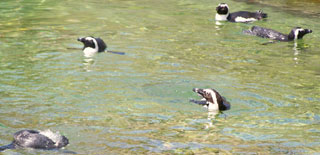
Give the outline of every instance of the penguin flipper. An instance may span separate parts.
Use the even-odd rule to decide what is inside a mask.
[[[15,145],[12,143],[4,146],[0,146],[0,152],[5,150],[8,149],[15,149]]]
[[[188,101],[199,105],[207,105],[207,102],[202,100],[201,101],[197,101],[197,100],[192,99]]]

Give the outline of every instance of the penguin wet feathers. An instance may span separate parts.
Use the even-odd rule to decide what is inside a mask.
[[[120,55],[125,55],[125,53],[123,52],[111,51],[107,51],[107,46],[105,42],[100,38],[96,38],[91,36],[89,37],[78,38],[77,40],[83,43],[84,47],[83,48],[83,52],[85,57],[92,57],[94,54],[102,52],[107,52]]]
[[[282,33],[274,30],[257,26],[253,26],[250,30],[244,30],[243,32],[246,34],[253,35],[264,38],[268,38],[273,40],[284,41],[291,41],[293,40],[302,39],[304,35],[309,34],[307,33],[312,33],[312,30],[308,29],[304,29],[300,27],[296,27],[292,29],[288,35]]]
[[[96,53],[100,52],[104,52],[106,50],[107,46],[104,41],[100,38],[96,38],[91,36],[89,37],[78,38],[77,40],[83,43],[84,47],[83,46],[83,51],[86,57],[87,56],[91,56]]]
[[[217,14],[216,12],[215,20],[220,21],[240,22],[250,22],[260,20],[264,18],[267,18],[267,14],[265,13],[261,10],[255,12],[241,11],[230,13],[229,10],[229,6],[225,3],[220,3],[216,8]]]
[[[62,148],[69,144],[69,141],[65,136],[61,135],[57,132],[55,133],[49,130],[40,131],[34,130],[22,130],[17,132],[13,135],[14,139],[11,144],[4,146],[0,146],[0,151],[2,151],[8,149],[28,148],[39,149],[46,149],[48,150],[53,149],[57,149]]]
[[[190,102],[192,102],[196,104],[202,105],[208,109],[210,111],[222,111],[229,110],[231,106],[229,102],[214,89],[207,88],[209,89],[194,88],[193,91],[203,98],[199,101],[194,100],[190,100]]]

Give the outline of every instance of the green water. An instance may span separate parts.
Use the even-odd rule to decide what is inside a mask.
[[[67,0],[63,1],[49,0],[1,0],[0,6],[0,146],[11,143],[13,133],[22,129],[50,129],[64,134],[71,142],[65,149],[82,154],[205,154],[224,153],[245,154],[249,153],[276,154],[320,154],[320,55],[319,14],[312,15],[286,10],[269,5],[227,1],[232,11],[245,10],[255,11],[261,8],[270,16],[268,20],[248,24],[224,22],[217,26],[214,18],[216,5],[221,1],[201,0],[130,1],[104,0]],[[231,109],[209,121],[207,111],[201,107],[188,102],[189,98],[200,99],[192,90],[193,87],[208,88],[215,88],[232,103]],[[299,26],[312,29],[313,33],[306,35],[303,40],[263,45],[268,40],[242,34],[243,30],[250,28],[253,24],[274,29],[287,34],[292,27]],[[92,58],[85,58],[81,50],[82,45],[75,40],[79,37],[90,35],[101,37],[107,43],[109,50],[126,52],[126,55],[106,53],[99,54]],[[4,154],[53,154],[57,152],[30,150],[6,150]],[[309,11],[316,12],[320,9],[320,5],[315,5]]]

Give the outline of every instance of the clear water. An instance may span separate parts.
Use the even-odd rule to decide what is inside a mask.
[[[225,22],[217,26],[214,19],[216,5],[221,1],[201,0],[131,1],[101,0],[67,0],[63,1],[49,0],[16,1],[2,0],[0,6],[0,146],[11,142],[13,133],[22,129],[33,129],[58,131],[68,137],[70,142],[66,149],[81,154],[161,154],[167,153],[190,154],[227,153],[320,154],[320,55],[319,14],[296,13],[269,5],[227,1],[232,11],[245,10],[255,11],[261,8],[269,15],[269,20],[246,24]],[[208,88],[215,88],[232,103],[231,110],[208,121],[208,112],[201,107],[188,102],[190,98],[200,99],[192,90],[193,87]],[[299,26],[312,29],[313,33],[296,42],[289,42],[261,45],[269,40],[241,34],[243,30],[250,28],[253,24],[274,29],[287,34],[292,27]],[[92,58],[84,58],[81,49],[82,45],[75,39],[90,35],[100,37],[106,41],[109,50],[126,52],[126,55],[106,53],[99,54]],[[6,150],[6,154],[20,154],[31,153],[47,154],[47,151],[25,150]],[[318,12],[320,5],[313,6],[311,12]],[[287,1],[282,1],[285,6]]]

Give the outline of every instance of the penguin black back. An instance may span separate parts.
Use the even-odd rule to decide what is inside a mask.
[[[225,3],[221,3],[216,7],[216,11],[217,11],[215,19],[218,21],[222,21],[239,22],[250,22],[260,20],[264,18],[267,18],[267,14],[262,12],[262,10],[256,11],[257,12],[240,11],[231,13],[229,12],[229,8],[227,4]]]
[[[267,38],[280,41],[290,41],[298,39],[302,39],[304,35],[309,34],[307,33],[312,33],[312,30],[308,29],[303,29],[300,27],[296,27],[292,29],[288,35],[282,33],[274,30],[257,26],[254,26],[249,30],[242,31],[246,34],[258,36],[263,38]]]
[[[260,20],[264,18],[267,18],[267,14],[262,12],[260,9],[259,11],[255,12],[240,11],[232,13],[230,13],[228,17],[227,16],[228,21],[235,22],[248,22],[253,21]]]
[[[97,42],[98,46],[98,52],[104,52],[106,50],[107,46],[104,41],[100,38],[95,38]]]

